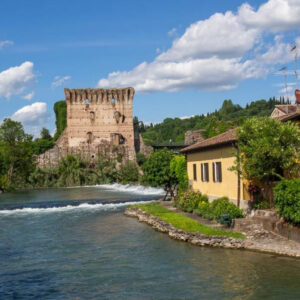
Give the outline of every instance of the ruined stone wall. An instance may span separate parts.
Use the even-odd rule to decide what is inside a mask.
[[[200,142],[204,140],[204,138],[202,134],[204,130],[190,130],[185,133],[185,137],[184,144],[187,145],[191,145],[195,143]]]
[[[65,93],[67,108],[67,127],[57,142],[54,148],[39,156],[38,159],[39,166],[52,165],[57,165],[60,158],[68,154],[79,154],[85,157],[93,159],[105,149],[105,152],[115,149],[119,149],[123,154],[125,159],[134,160],[136,157],[134,139],[134,130],[132,114],[132,105],[134,94],[134,88],[111,89],[65,89]]]

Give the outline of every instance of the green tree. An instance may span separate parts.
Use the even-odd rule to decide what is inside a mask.
[[[269,196],[272,182],[285,176],[290,178],[294,176],[299,169],[300,149],[300,130],[296,124],[290,122],[284,123],[280,122],[268,117],[263,118],[254,118],[246,120],[242,126],[238,130],[238,146],[241,154],[240,159],[244,177],[249,180],[255,183],[260,183],[263,188],[265,198],[269,198],[270,202],[270,206],[272,206],[272,197]]]
[[[48,129],[46,128],[42,128],[41,133],[40,131],[40,135],[41,139],[48,140],[48,141],[52,140],[52,137]]]
[[[174,156],[172,152],[165,148],[164,149],[153,151],[145,163],[143,164],[142,169],[143,170],[142,183],[147,184],[151,186],[158,187],[158,186],[163,187],[166,192],[165,199],[169,193],[171,197],[174,197],[174,191],[178,183],[175,173],[171,171],[170,167],[170,163]]]
[[[171,173],[174,173],[177,179],[178,183],[178,190],[181,191],[182,191],[188,188],[188,182],[187,165],[186,161],[185,156],[181,155],[175,155],[170,162],[170,169]]]
[[[21,181],[26,182],[29,175],[34,169],[34,163],[32,147],[32,136],[25,133],[22,124],[19,122],[14,121],[6,117],[0,127],[0,149],[1,155],[2,173],[5,173],[7,185],[9,186],[12,184],[12,180],[14,181],[14,185],[18,185]]]

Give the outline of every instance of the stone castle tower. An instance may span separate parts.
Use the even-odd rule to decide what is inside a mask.
[[[130,87],[126,88],[114,89],[65,89],[65,94],[67,110],[67,126],[54,147],[38,157],[38,162],[40,166],[51,165],[57,165],[60,158],[68,154],[80,154],[86,158],[93,159],[100,154],[112,155],[117,153],[125,159],[134,160],[136,157],[134,139],[134,129],[132,113],[132,106],[134,94],[134,89]]]

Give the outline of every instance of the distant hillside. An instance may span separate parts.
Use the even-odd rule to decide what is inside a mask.
[[[139,123],[138,127],[146,144],[150,145],[161,144],[184,144],[184,135],[186,131],[193,130],[204,129],[204,135],[206,139],[221,133],[242,123],[246,118],[256,116],[269,116],[274,108],[275,104],[285,104],[284,99],[277,100],[271,97],[268,101],[264,100],[260,100],[254,101],[244,107],[236,104],[233,104],[231,100],[224,100],[221,108],[213,113],[205,115],[198,115],[188,119],[172,118],[167,118],[161,123],[153,125],[147,126],[135,118],[136,127]]]

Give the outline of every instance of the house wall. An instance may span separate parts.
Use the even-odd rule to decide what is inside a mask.
[[[198,191],[209,196],[210,200],[224,196],[227,196],[233,203],[237,204],[238,180],[236,172],[227,170],[234,165],[235,155],[236,149],[231,146],[225,146],[219,148],[204,150],[187,154],[187,167],[189,182],[193,190]],[[241,189],[240,193],[241,197],[241,202],[240,204],[241,208],[247,208],[250,197],[247,191],[247,183],[241,180]],[[222,182],[213,182],[213,170],[212,163],[214,162],[221,162],[222,166]],[[209,182],[201,182],[201,163],[208,163],[209,169]],[[193,180],[193,165],[196,164],[197,176],[197,180]]]

